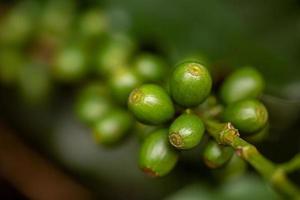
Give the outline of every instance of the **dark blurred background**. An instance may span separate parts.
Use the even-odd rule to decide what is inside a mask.
[[[152,51],[161,55],[172,65],[190,55],[201,55],[209,61],[217,81],[222,78],[234,68],[249,65],[256,67],[266,79],[266,91],[263,99],[270,112],[271,123],[270,137],[262,143],[258,144],[258,148],[262,153],[275,162],[287,161],[300,151],[300,1],[292,0],[239,1],[235,0],[222,1],[218,0],[201,1],[191,0],[152,0],[62,1],[0,1],[0,44],[1,62],[7,58],[13,63],[19,62],[15,52],[47,61],[49,46],[41,42],[46,38],[58,45],[66,41],[70,42],[78,40],[76,36],[76,23],[85,12],[91,9],[99,9],[105,13],[105,18],[109,23],[109,33],[122,33],[134,38],[140,49]],[[17,163],[19,175],[36,183],[42,184],[48,181],[41,179],[39,183],[34,176],[28,177],[19,172],[26,172],[36,160],[30,164],[19,157],[13,159],[8,156],[36,156],[42,159],[42,167],[59,174],[58,179],[53,178],[53,193],[56,180],[68,179],[67,183],[62,185],[72,192],[76,190],[85,198],[93,197],[101,199],[197,199],[217,199],[221,196],[225,199],[278,199],[274,193],[251,169],[244,175],[223,185],[215,182],[212,172],[201,163],[200,154],[198,161],[195,152],[187,152],[175,170],[165,178],[153,179],[144,176],[138,169],[137,162],[139,143],[136,137],[130,137],[120,145],[114,148],[105,148],[97,146],[90,135],[90,130],[78,121],[73,111],[74,95],[82,82],[71,84],[47,82],[48,76],[42,77],[40,81],[33,76],[41,73],[34,68],[23,76],[33,78],[21,79],[13,87],[6,75],[1,74],[0,99],[1,140],[0,149],[2,157],[0,163],[3,167],[0,176],[0,199],[23,199],[30,198],[23,183],[11,179],[18,179],[6,172],[4,161]],[[27,98],[26,85],[32,79],[34,85],[43,85],[51,91],[43,103],[33,103]],[[300,185],[299,171],[290,177]],[[11,21],[18,25],[6,25],[7,17],[14,14]],[[18,152],[12,147],[20,143],[24,145]],[[21,149],[30,148],[27,153]],[[32,197],[40,197],[33,192]],[[7,134],[15,135],[10,138]],[[53,28],[50,32],[47,28]],[[34,96],[34,92],[29,93]]]

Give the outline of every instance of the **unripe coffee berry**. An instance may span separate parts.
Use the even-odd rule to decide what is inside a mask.
[[[75,108],[76,113],[80,120],[81,120],[86,123],[91,124],[98,120],[102,117],[109,111],[112,109],[113,105],[112,105],[110,100],[107,96],[107,92],[102,84],[103,83],[92,83],[92,84],[85,86],[78,94],[76,103]]]
[[[173,169],[177,162],[178,158],[177,152],[173,148],[169,143],[167,135],[168,133],[168,129],[159,129],[150,134],[144,141],[141,148],[139,162],[140,168],[147,174],[153,177],[160,177],[165,175],[169,173]]]
[[[198,63],[194,62],[185,62],[176,66],[170,78],[170,92],[172,97],[177,104],[184,107],[193,107],[198,105],[202,103],[208,96],[211,90],[212,84],[212,80],[210,75],[207,69],[202,65]]]
[[[169,140],[171,144],[175,147],[179,149],[189,149],[194,147],[199,144],[201,140],[205,130],[204,125],[201,119],[197,116],[193,114],[183,114],[177,118],[171,125],[169,131]]]
[[[264,105],[260,102],[256,100],[252,99],[248,99],[250,100],[245,100],[234,103],[225,108],[223,115],[223,119],[227,122],[231,122],[242,134],[251,134],[256,132],[260,130],[266,126],[268,119],[268,114],[267,110]]]
[[[164,89],[157,85],[151,84],[145,84],[133,90],[130,95],[128,102],[128,106],[130,110],[140,122],[147,124],[151,124],[155,125],[164,123],[171,119],[174,115],[174,107],[172,102],[170,98],[164,90]]]
[[[250,67],[245,67],[237,70],[230,75],[224,82],[221,87],[220,92],[220,96],[222,100],[225,104],[228,104],[236,102],[242,100],[250,98],[255,98],[259,96],[262,92],[265,84],[263,78],[259,72],[255,69]]]
[[[78,81],[79,80],[83,78],[86,74],[88,70],[88,68],[86,64],[86,60],[85,56],[83,52],[80,48],[76,47],[69,47],[58,53],[57,57],[55,59],[53,69],[54,76],[59,80],[66,82]]]
[[[127,64],[135,48],[135,44],[134,43],[131,39],[124,35],[113,35],[104,45],[100,50],[96,59],[96,71],[105,78],[108,77],[115,72],[118,68]]]
[[[98,36],[104,33],[107,29],[108,24],[107,23],[107,19],[105,15],[102,10],[96,9],[90,9],[86,11],[80,16],[79,20],[78,27],[81,37],[89,39],[89,38],[93,38]]]
[[[230,147],[226,146],[222,146],[216,143],[215,141],[211,140],[206,144],[203,155],[203,158],[206,165],[211,168],[218,168],[222,166],[228,161],[229,161],[233,154],[233,149]]]
[[[93,132],[96,142],[100,144],[109,146],[118,143],[129,131],[132,128],[133,124],[133,119],[131,115],[127,112],[124,110],[118,109],[114,109],[116,110],[112,110],[106,114],[101,118],[97,120],[94,124]]]
[[[158,82],[162,81],[165,77],[168,70],[168,66],[164,61],[163,59],[159,57],[148,53],[149,54],[144,53],[137,58],[134,64],[134,68],[136,71],[141,77],[145,82]]]
[[[123,105],[126,105],[128,98],[129,95],[132,90],[137,87],[141,84],[141,80],[139,76],[136,72],[131,69],[124,67],[117,69],[110,78],[109,83],[110,90],[113,97],[117,102]]]

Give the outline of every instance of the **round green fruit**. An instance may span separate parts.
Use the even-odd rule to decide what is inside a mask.
[[[97,120],[104,116],[108,111],[112,109],[112,105],[108,97],[104,87],[101,83],[97,83],[99,84],[93,84],[85,86],[78,94],[76,103],[75,108],[77,115],[81,121],[82,121],[88,124],[92,124]]]
[[[82,36],[87,37],[93,37],[98,36],[102,34],[107,30],[108,22],[108,21],[105,15],[102,10],[96,9],[91,9],[89,10],[88,10],[81,16],[79,20],[79,24],[78,28]]]
[[[168,133],[168,129],[160,129],[151,133],[144,141],[141,148],[139,161],[139,165],[142,170],[147,174],[153,177],[160,177],[165,175],[169,173],[173,169],[177,162],[178,158],[177,152],[173,148],[169,143],[167,135]]]
[[[140,55],[136,60],[134,66],[134,67],[138,74],[142,77],[145,82],[157,82],[162,81],[165,77],[168,70],[168,66],[164,61],[164,60],[157,56],[150,54],[145,54],[147,53]]]
[[[130,110],[140,122],[147,124],[154,125],[162,124],[166,122],[171,119],[174,115],[174,107],[172,102],[170,98],[164,90],[164,89],[157,85],[151,84],[145,84],[138,88],[134,89],[131,93],[129,97],[128,106]]]
[[[54,76],[59,80],[67,82],[77,81],[83,78],[86,74],[88,70],[88,67],[86,66],[86,62],[84,54],[79,48],[71,47],[65,49],[58,53],[57,57],[55,59],[53,69]]]
[[[225,108],[223,115],[223,120],[227,122],[231,122],[242,134],[251,134],[255,133],[265,127],[267,123],[268,119],[268,114],[267,110],[264,105],[260,102],[256,100],[248,99],[250,100],[245,100],[241,101],[231,104]]]
[[[224,82],[221,87],[220,92],[220,96],[222,100],[225,104],[228,104],[236,102],[242,100],[250,98],[257,98],[263,91],[265,85],[264,80],[262,76],[256,69],[249,67],[244,67],[237,70],[230,75]]]
[[[184,107],[193,107],[198,105],[202,103],[208,96],[211,90],[212,86],[212,80],[210,75],[207,69],[202,65],[198,63],[194,62],[185,62],[178,65],[174,70],[170,78],[170,92],[172,97],[177,104]]]
[[[118,68],[128,64],[129,61],[135,48],[134,42],[132,41],[127,37],[123,35],[115,35],[106,43],[104,45],[100,50],[96,59],[96,71],[105,78],[109,77],[111,75],[116,71],[118,70]]]
[[[119,109],[114,109],[116,110],[112,110],[99,119],[94,123],[93,132],[94,137],[97,143],[108,146],[116,144],[122,140],[120,139],[124,138],[124,136],[128,134],[133,125],[133,119],[131,115],[127,112],[123,110]]]
[[[111,76],[109,81],[109,85],[111,92],[111,93],[115,100],[121,104],[126,105],[128,98],[129,95],[132,90],[137,87],[141,84],[141,80],[137,73],[131,69],[129,69],[124,67],[122,68],[118,68],[115,73]]]
[[[10,9],[7,9],[8,12],[1,10],[1,16],[0,41],[1,45],[10,46],[14,46],[19,47],[27,41],[30,37],[34,28],[36,20],[35,19],[38,12],[38,8],[37,3],[26,1],[21,1],[23,2],[18,2],[15,6]],[[3,4],[1,5],[6,7]]]
[[[201,140],[204,133],[205,129],[204,125],[201,119],[197,116],[193,114],[183,114],[177,118],[171,125],[169,131],[169,140],[171,144],[175,147],[179,149],[189,149],[194,147],[199,144]]]
[[[222,146],[218,144],[215,141],[211,140],[206,144],[206,145],[204,149],[203,156],[204,161],[207,166],[211,168],[218,168],[222,166],[227,162],[229,161],[232,156],[234,151],[233,150],[231,147],[226,146]]]

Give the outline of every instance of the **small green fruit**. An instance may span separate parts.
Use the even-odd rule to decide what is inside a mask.
[[[175,147],[179,149],[189,149],[194,147],[199,144],[201,140],[205,130],[204,125],[201,119],[197,116],[193,114],[183,114],[177,118],[171,125],[170,129],[169,130],[169,140],[171,144]]]
[[[162,81],[165,77],[168,70],[168,67],[164,60],[157,56],[150,54],[142,54],[137,58],[135,62],[134,67],[137,72],[142,78],[145,82],[158,82]]]
[[[114,35],[107,43],[106,42],[102,48],[101,48],[99,53],[96,59],[96,71],[105,78],[106,78],[113,74],[118,68],[128,64],[130,58],[135,48],[134,42],[130,39],[124,35]]]
[[[19,47],[27,41],[30,37],[34,28],[36,20],[35,20],[37,12],[37,3],[27,1],[23,1],[16,4],[11,9],[7,9],[8,12],[1,11],[1,17],[0,40],[1,46],[14,46]]]
[[[211,140],[206,144],[203,154],[203,158],[206,165],[211,168],[218,168],[222,166],[228,161],[229,161],[232,156],[234,151],[233,150],[231,147],[226,146],[222,146],[216,143],[215,141]]]
[[[233,103],[242,100],[250,98],[257,98],[263,91],[265,85],[264,80],[262,76],[256,69],[249,67],[244,67],[237,70],[230,75],[224,82],[221,87],[220,92],[220,96],[223,102],[227,104]]]
[[[81,35],[88,38],[91,37],[95,37],[100,35],[107,31],[108,21],[105,15],[102,10],[96,9],[89,9],[91,10],[87,10],[79,19],[78,29],[79,29]]]
[[[165,175],[169,173],[173,169],[177,162],[178,158],[177,152],[172,147],[169,143],[167,135],[169,130],[165,129],[159,129],[150,134],[144,141],[141,148],[139,162],[140,168],[147,174],[153,177],[160,177]]]
[[[84,54],[79,48],[75,47],[69,47],[58,53],[57,57],[55,58],[55,62],[53,68],[54,72],[53,70],[54,75],[58,80],[66,82],[70,82],[77,81],[81,79],[87,74],[88,68],[86,65],[86,62]]]
[[[162,124],[166,122],[171,119],[174,115],[174,107],[172,102],[170,98],[164,90],[164,89],[157,85],[151,84],[145,84],[138,88],[134,89],[131,93],[129,97],[128,104],[130,110],[140,122],[147,124],[154,125]]]
[[[202,103],[208,96],[211,90],[212,84],[212,80],[210,75],[207,69],[202,65],[198,63],[194,62],[185,62],[178,65],[174,70],[171,76],[170,81],[170,91],[171,95],[175,102],[181,106],[186,107],[193,107],[198,105]]]
[[[109,85],[111,92],[112,95],[116,101],[123,105],[126,105],[128,98],[129,95],[132,90],[137,87],[141,84],[141,80],[137,73],[130,69],[124,67],[122,68],[118,68],[116,72],[111,76],[109,81]]]
[[[79,93],[77,99],[77,101],[75,107],[76,112],[79,119],[86,123],[91,124],[103,117],[108,111],[112,109],[112,105],[108,97],[104,87],[101,83],[94,83],[84,87]]]
[[[267,110],[263,104],[256,100],[254,100],[248,99],[250,100],[245,100],[241,101],[231,104],[225,108],[223,115],[223,119],[227,122],[231,122],[242,134],[252,134],[260,130],[266,126],[268,119],[268,114]]]
[[[100,144],[110,146],[108,145],[113,145],[119,142],[129,131],[132,127],[133,123],[133,119],[131,115],[127,112],[123,110],[119,109],[116,109],[109,112],[101,118],[96,121],[94,125],[93,132],[96,142]]]

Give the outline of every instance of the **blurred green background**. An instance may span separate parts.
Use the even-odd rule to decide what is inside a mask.
[[[235,68],[247,65],[255,66],[265,76],[267,87],[263,100],[269,109],[271,118],[271,135],[265,142],[258,144],[258,148],[267,157],[276,162],[284,162],[300,151],[300,12],[300,1],[292,0],[239,1],[235,0],[222,1],[218,0],[201,1],[193,0],[156,0],[58,1],[4,1],[0,1],[0,60],[1,64],[0,109],[0,117],[17,130],[20,135],[36,149],[86,186],[99,198],[104,199],[228,199],[278,199],[275,193],[250,169],[246,174],[220,185],[213,171],[206,168],[195,150],[186,152],[177,168],[167,177],[159,179],[149,179],[140,172],[137,165],[139,142],[137,138],[131,137],[115,148],[105,148],[97,146],[90,136],[90,130],[78,121],[73,110],[76,91],[87,79],[72,84],[55,80],[44,70],[52,49],[59,51],[61,46],[83,45],[85,49],[90,49],[90,45],[101,46],[107,36],[89,43],[84,40],[78,24],[85,13],[92,9],[99,9],[105,17],[103,21],[94,21],[100,28],[94,32],[105,30],[107,35],[119,33],[128,35],[139,45],[138,49],[154,52],[163,56],[170,66],[191,55],[203,57],[209,61],[218,87],[218,81]],[[12,81],[15,66],[25,68],[16,82]],[[300,174],[296,173],[291,178],[300,184]],[[95,80],[100,79],[91,71],[88,76]],[[87,55],[93,57],[93,52],[88,51]],[[12,64],[4,70],[5,63]]]

